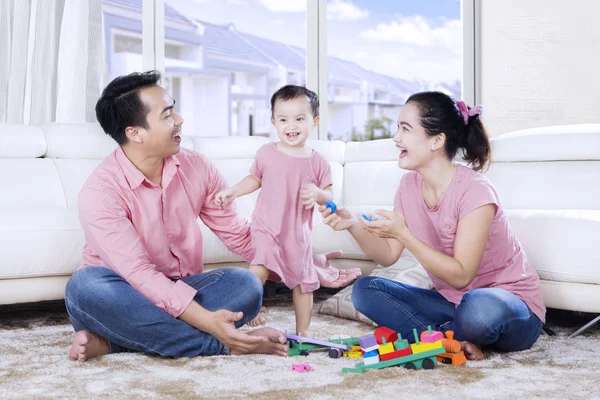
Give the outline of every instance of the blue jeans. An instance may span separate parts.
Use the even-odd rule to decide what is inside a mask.
[[[136,290],[123,278],[112,270],[105,267],[95,267],[89,266],[77,271],[68,282],[65,293],[66,308],[75,331],[86,330],[93,332],[105,338],[109,343],[111,353],[132,351],[149,353],[171,357],[192,357],[197,356],[227,354],[229,350],[214,337],[193,327],[163,311]],[[194,299],[202,306],[211,311],[224,309],[235,312],[243,311],[243,318],[234,324],[239,328],[256,316],[261,308],[263,289],[259,279],[250,271],[240,268],[221,268],[208,272],[189,276],[181,279],[198,291]]]
[[[439,292],[420,288],[383,278],[369,276],[358,279],[354,285],[352,299],[355,308],[379,325],[388,327],[402,334],[404,338],[414,341],[413,329],[416,328],[418,333],[430,327],[434,330],[443,331],[454,330],[456,340],[465,340],[482,347],[489,346],[504,351],[516,351],[528,349],[533,345],[541,333],[543,325],[541,321],[520,298],[507,290],[495,288],[486,288],[470,290],[464,296],[458,307],[444,298]]]

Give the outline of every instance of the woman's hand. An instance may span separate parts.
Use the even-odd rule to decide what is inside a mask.
[[[319,207],[319,211],[324,218],[323,222],[328,225],[333,229],[337,231],[347,230],[356,224],[356,220],[354,220],[351,214],[342,206],[338,206],[336,213],[332,213],[330,208],[323,205]]]
[[[379,220],[369,221],[363,218],[359,218],[361,226],[366,230],[376,235],[381,238],[391,238],[400,241],[408,230],[404,216],[396,212],[384,210],[377,210],[376,213],[384,218]]]

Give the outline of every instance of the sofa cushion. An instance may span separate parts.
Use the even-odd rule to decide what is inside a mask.
[[[541,279],[556,281],[595,284],[600,284],[600,247],[598,243],[598,232],[600,232],[600,210],[508,210],[507,214],[512,228],[516,236],[522,245],[526,255],[533,267],[538,273]]]
[[[46,142],[43,131],[38,127],[19,124],[0,123],[0,158],[34,158],[43,156],[46,151]]]
[[[22,158],[18,159],[0,159],[0,180],[2,189],[0,199],[0,210],[9,212],[20,207],[35,207],[62,208],[66,207],[66,202],[60,178],[56,168],[52,160],[36,158],[29,159]]]
[[[0,209],[0,253],[2,257],[0,264],[0,279],[46,276],[68,275],[74,272],[83,262],[82,250],[84,243],[84,235],[75,211],[62,208],[51,207],[37,208],[24,207],[18,208],[12,207],[8,209]]]
[[[534,161],[581,160],[600,160],[600,124],[579,124],[575,125],[563,125],[528,129],[516,131],[499,136],[492,140],[492,159],[497,162]]]
[[[600,209],[600,161],[558,161],[554,162],[526,162],[496,163],[492,164],[486,175],[493,183],[498,191],[503,206],[507,209],[539,209],[544,210],[559,209]]]

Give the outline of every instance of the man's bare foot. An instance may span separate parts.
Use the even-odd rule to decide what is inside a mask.
[[[104,338],[94,333],[84,330],[83,330],[76,333],[68,356],[70,360],[82,362],[96,357],[108,354],[111,351],[107,340]]]
[[[486,357],[481,349],[481,348],[474,344],[467,341],[462,341],[461,344],[461,349],[464,353],[467,359],[472,360],[482,360]]]
[[[229,355],[255,354],[272,354],[287,357],[289,347],[285,344],[287,340],[286,335],[282,332],[273,328],[265,327],[246,333],[249,335],[266,337],[265,338],[269,339],[261,343],[252,351],[244,352],[230,349]]]
[[[267,308],[263,306],[259,312],[259,314],[253,319],[245,324],[251,327],[256,327],[261,326],[266,324],[266,320],[264,316],[265,313],[269,313]]]

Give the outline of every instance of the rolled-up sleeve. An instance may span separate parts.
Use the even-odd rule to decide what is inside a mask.
[[[157,306],[174,317],[178,318],[193,300],[196,294],[196,290],[181,280],[174,282],[157,269],[156,265],[151,262],[148,254],[133,224],[129,218],[129,213],[126,206],[117,193],[113,193],[109,190],[83,189],[80,193],[78,203],[80,221],[84,231],[87,245],[102,259],[106,267],[110,268],[119,274],[135,289]]]

